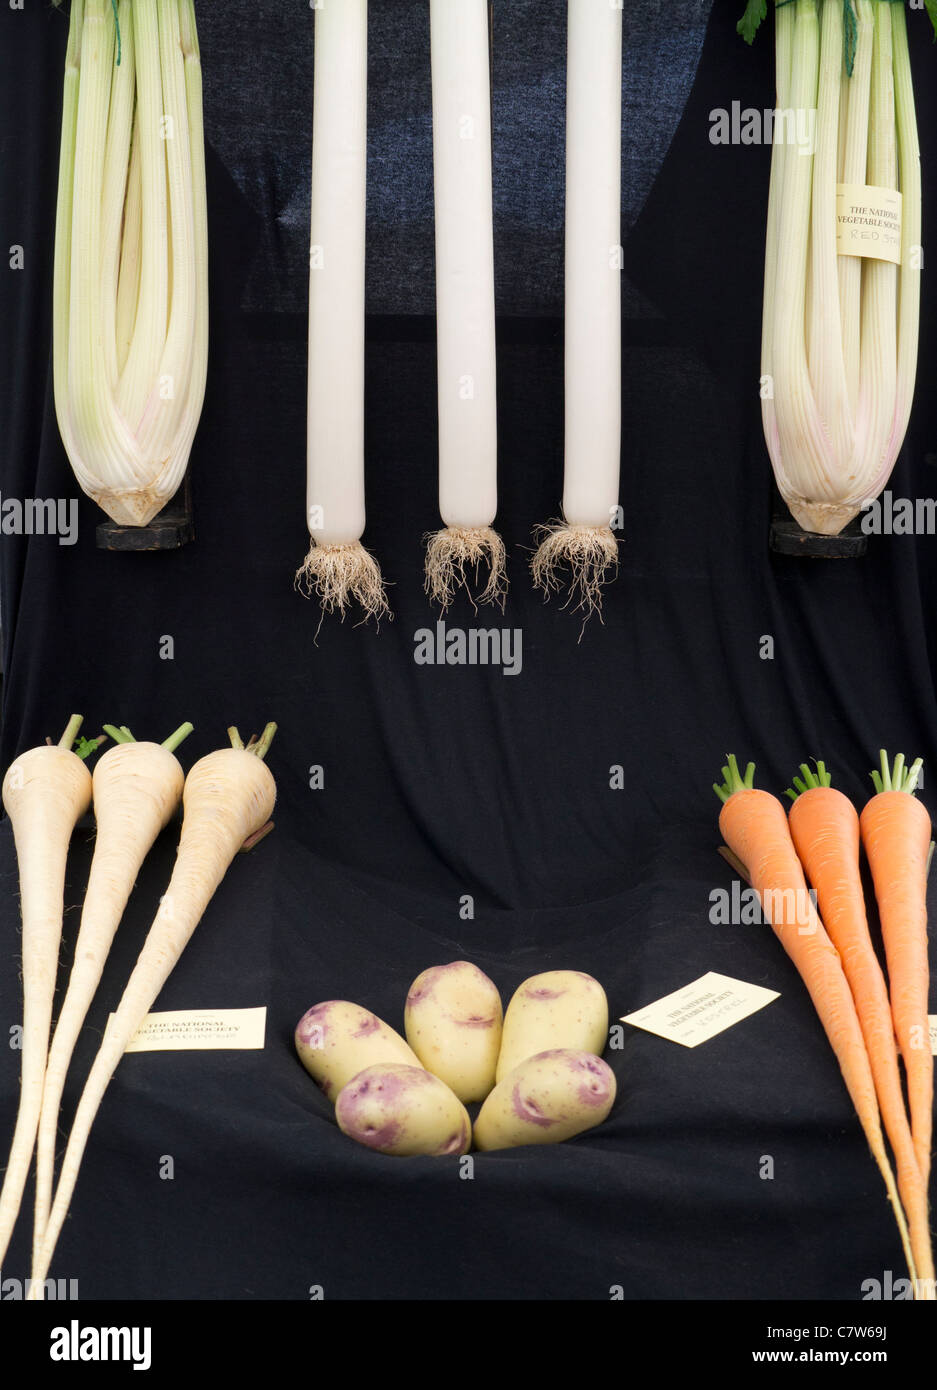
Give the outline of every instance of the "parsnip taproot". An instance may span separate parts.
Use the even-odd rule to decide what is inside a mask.
[[[236,729],[229,730],[232,747],[214,751],[198,761],[189,772],[183,789],[183,822],[177,855],[170,882],[122,997],[106,1031],[78,1104],[48,1222],[34,1259],[30,1299],[42,1299],[43,1286],[72,1196],[89,1134],[106,1089],[130,1041],[152,1007],[236,854],[246,843],[255,841],[268,824],[275,802],[275,782],[263,759],[275,732],[276,724],[268,724],[261,739],[244,747]]]
[[[68,985],[49,1050],[38,1135],[34,1247],[37,1252],[51,1207],[57,1122],[66,1075],[74,1047],[102,975],[106,959],[144,859],[178,805],[183,790],[184,772],[173,751],[193,729],[186,722],[162,744],[135,741],[128,730],[105,724],[105,731],[116,743],[97,761],[92,778],[92,795],[96,826],[96,841]]]
[[[22,922],[23,1029],[21,1043],[21,1093],[13,1138],[0,1197],[0,1264],[4,1258],[20,1206],[39,1124],[64,908],[64,892],[67,852],[75,825],[91,804],[92,777],[83,759],[96,744],[83,743],[81,754],[72,751],[83,717],[74,714],[57,745],[48,744],[29,749],[14,760],[2,781],[2,801],[13,829],[19,873]]]

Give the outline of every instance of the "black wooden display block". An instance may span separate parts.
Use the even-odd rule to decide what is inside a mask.
[[[170,550],[180,548],[195,538],[189,477],[187,472],[181,489],[147,525],[138,527],[125,525],[109,520],[98,525],[96,529],[96,544],[98,548],[113,551],[141,551]]]
[[[772,520],[770,535],[770,549],[779,554],[812,558],[858,558],[867,552],[868,536],[861,531],[858,522],[853,522],[837,537],[804,531],[793,518]]]
[[[794,520],[775,485],[772,498],[772,515],[769,538],[770,549],[777,554],[806,558],[835,559],[859,558],[868,551],[868,535],[862,531],[859,519],[855,519],[838,535],[832,536],[806,531]]]

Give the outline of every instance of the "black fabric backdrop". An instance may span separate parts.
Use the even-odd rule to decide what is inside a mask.
[[[307,1298],[314,1284],[329,1298],[608,1299],[615,1285],[629,1298],[859,1298],[861,1281],[902,1267],[885,1195],[818,1022],[771,929],[711,923],[710,892],[732,882],[720,858],[712,782],[728,748],[757,760],[760,785],[779,791],[803,757],[826,756],[842,789],[862,799],[879,744],[937,759],[933,656],[934,537],[875,537],[861,562],[772,559],[767,547],[771,486],[756,394],[768,149],[710,143],[712,109],[773,104],[771,26],[750,51],[733,32],[741,2],[633,0],[625,13],[622,563],[600,626],[533,595],[526,570],[531,527],[555,514],[561,490],[564,7],[560,0],[497,0],[492,25],[502,531],[511,548],[511,592],[504,620],[454,607],[450,626],[505,625],[522,633],[522,671],[414,664],[414,633],[434,620],[421,590],[421,536],[436,524],[431,135],[427,7],[423,0],[371,4],[367,398],[368,542],[384,566],[396,618],[379,631],[326,620],[291,587],[303,553],[306,265],[313,14],[301,0],[198,5],[205,78],[211,249],[211,356],[206,403],[191,462],[198,538],[180,553],[121,555],[95,549],[96,508],[81,496],[78,542],[2,537],[3,765],[79,711],[156,738],[191,718],[185,765],[224,740],[225,725],[280,724],[269,762],[280,788],[276,833],[235,863],[160,999],[160,1008],[269,1006],[264,1051],[133,1054],[122,1062],[96,1123],[54,1272],[78,1280],[81,1298]],[[609,1122],[572,1143],[477,1156],[473,1180],[460,1180],[456,1160],[382,1158],[347,1141],[292,1051],[292,1027],[311,1003],[336,996],[360,1001],[400,1028],[407,984],[428,964],[470,958],[509,996],[528,973],[567,966],[595,973],[617,1018],[713,968],[781,991],[777,1003],[692,1052],[631,1028],[610,1058],[620,1089]],[[75,497],[52,406],[50,289],[65,16],[30,0],[0,15],[0,247],[23,245],[24,269],[0,269],[2,495]],[[65,1118],[172,867],[173,829],[145,864],[75,1061]],[[925,275],[919,398],[892,486],[900,496],[930,495],[935,474],[934,287]],[[19,1020],[17,872],[8,825],[0,830],[0,1033]],[[934,217],[934,57],[923,14],[910,13],[926,186],[926,226]],[[88,828],[77,835],[69,869],[63,964],[68,964],[92,843]],[[0,1047],[0,1134],[12,1132],[20,1054]],[[3,1275],[27,1274],[29,1221],[21,1221]],[[160,1156],[174,1157],[174,1180],[159,1179]],[[774,1157],[774,1180],[758,1177],[762,1155]]]

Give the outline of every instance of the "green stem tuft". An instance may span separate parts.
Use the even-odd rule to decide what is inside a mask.
[[[237,728],[233,726],[229,727],[228,732],[232,748],[242,749],[251,753],[263,760],[270,746],[277,729],[276,723],[270,722],[265,727],[259,740],[253,734],[245,747]]]
[[[104,734],[90,740],[82,736],[78,738],[72,751],[83,761],[87,759],[100,745],[107,741],[107,736]]]
[[[800,768],[801,776],[792,778],[792,788],[786,789],[785,794],[790,797],[792,801],[796,801],[797,797],[812,789],[831,786],[831,776],[827,770],[824,761],[814,759],[815,771],[811,769],[807,763],[801,763]]]
[[[181,725],[163,742],[162,746],[173,753],[189,735],[193,732],[194,727],[191,722],[186,722]]]
[[[83,716],[73,713],[59,741],[59,748],[71,749],[77,738],[83,721]]]
[[[274,736],[277,730],[277,725],[273,722],[269,722],[265,727],[260,739],[253,747],[251,751],[259,758],[263,760],[268,752]]]
[[[880,794],[886,791],[899,791],[914,795],[923,766],[923,758],[917,758],[909,768],[905,766],[905,754],[895,755],[894,764],[890,764],[886,750],[882,749],[880,753],[880,769],[870,773],[876,793]]]
[[[755,769],[755,765],[752,761],[747,764],[744,775],[740,772],[736,758],[734,754],[729,754],[727,763],[722,770],[724,780],[722,784],[713,783],[713,790],[723,803],[727,802],[737,791],[753,789],[753,781]]]
[[[136,741],[130,732],[125,726],[103,725],[103,729],[115,743],[130,743]]]

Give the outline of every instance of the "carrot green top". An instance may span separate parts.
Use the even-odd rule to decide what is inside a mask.
[[[727,763],[722,769],[724,780],[722,784],[713,783],[713,789],[722,802],[726,803],[735,792],[742,790],[752,790],[755,765],[752,761],[747,764],[744,774],[740,772],[736,758],[734,754],[729,754]]]
[[[797,797],[808,790],[820,787],[831,787],[831,777],[825,766],[825,762],[814,759],[816,772],[811,770],[806,762],[800,765],[801,778],[796,776],[792,778],[793,787],[786,789],[785,794],[795,801]]]
[[[923,758],[916,759],[909,768],[905,768],[905,758],[903,754],[896,755],[893,765],[890,766],[886,750],[882,749],[880,753],[880,770],[875,770],[870,773],[877,794],[886,791],[902,791],[914,795],[923,764]]]

